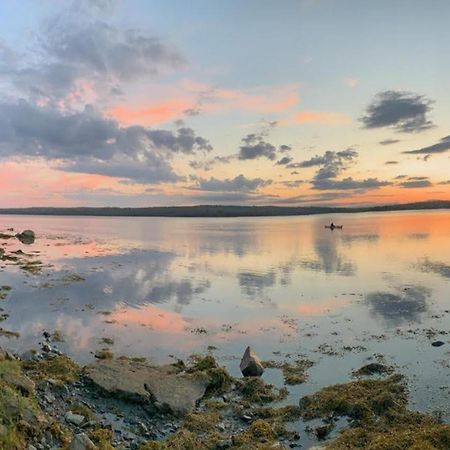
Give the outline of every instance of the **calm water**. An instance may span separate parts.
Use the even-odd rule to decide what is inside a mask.
[[[433,211],[296,217],[211,219],[157,218],[96,218],[0,216],[0,228],[35,229],[38,238],[35,244],[26,247],[17,242],[4,241],[10,250],[15,246],[26,251],[40,251],[38,258],[48,265],[40,275],[26,274],[13,265],[1,265],[0,283],[13,286],[11,293],[0,305],[11,316],[0,326],[20,333],[20,339],[0,338],[0,344],[18,351],[36,347],[43,329],[62,331],[65,341],[59,347],[83,363],[93,360],[92,352],[102,347],[99,338],[114,337],[114,354],[145,356],[156,362],[169,361],[172,355],[181,358],[196,352],[206,352],[208,346],[215,346],[214,354],[233,374],[238,375],[238,362],[246,345],[252,345],[263,359],[287,358],[302,354],[314,361],[308,383],[292,389],[291,401],[326,385],[350,379],[350,372],[378,354],[409,378],[412,407],[430,411],[440,409],[449,417],[449,363],[450,257],[450,211]],[[270,382],[281,383],[281,375],[274,369],[264,375]],[[332,221],[345,224],[343,230],[326,230],[323,225]],[[431,342],[439,339],[447,344],[438,348],[432,347]],[[71,281],[73,273],[82,276],[85,281]]]

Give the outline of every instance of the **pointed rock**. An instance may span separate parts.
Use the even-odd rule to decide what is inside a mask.
[[[34,243],[35,239],[35,233],[31,230],[24,230],[23,232],[19,233],[16,234],[16,238],[21,242],[24,244],[29,245]]]
[[[240,369],[244,377],[255,376],[261,376],[264,371],[264,367],[261,361],[254,351],[248,346],[245,351],[240,363]]]

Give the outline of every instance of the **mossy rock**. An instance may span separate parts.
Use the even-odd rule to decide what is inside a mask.
[[[279,420],[284,422],[288,422],[298,420],[301,416],[301,409],[299,406],[291,405],[276,408],[272,407],[259,407],[252,410],[254,416],[261,419],[274,419]]]
[[[93,430],[89,431],[88,436],[97,447],[100,450],[115,450],[112,444],[113,434],[112,429],[102,428],[100,427]]]
[[[279,439],[284,438],[287,432],[283,425],[277,422],[271,422],[263,420],[255,420],[246,431],[235,434],[232,438],[232,449],[249,450],[257,449],[260,450],[271,449],[275,448],[280,449],[286,448],[279,443]]]
[[[206,396],[219,395],[229,391],[234,380],[223,367],[220,367],[212,355],[200,356],[202,355],[194,355],[190,358],[193,363],[191,366],[186,369],[186,372],[196,376],[205,377],[207,383]],[[181,370],[185,368],[184,363],[181,365],[179,361],[175,366]]]
[[[273,385],[265,383],[261,378],[255,377],[241,379],[238,390],[244,400],[254,404],[263,404],[281,400],[287,396],[287,393],[285,389],[276,389]]]
[[[183,423],[183,427],[189,431],[193,432],[198,433],[210,432],[214,430],[219,422],[220,416],[217,412],[211,411],[205,411],[207,412],[192,413],[188,414],[185,419]]]
[[[24,362],[23,365],[25,372],[32,378],[36,380],[47,380],[51,379],[61,383],[68,382],[74,382],[79,379],[81,372],[81,368],[69,358],[62,355],[37,361]]]
[[[192,355],[190,358],[193,363],[189,368],[188,372],[192,373],[200,371],[203,371],[219,367],[215,359],[212,355],[200,356],[202,355]]]
[[[195,434],[189,431],[182,429],[170,437],[165,441],[150,441],[142,445],[139,450],[209,450],[209,447]]]
[[[394,414],[376,423],[362,426],[352,427],[344,430],[339,437],[327,445],[327,450],[355,449],[376,450],[446,450],[450,449],[450,425],[441,423],[426,415],[405,410],[404,412]]]
[[[386,379],[380,380],[362,380],[325,387],[318,392],[312,395],[303,397],[300,401],[300,406],[302,410],[302,416],[306,420],[334,415],[346,416],[355,419],[361,420],[369,418],[373,416],[379,416],[384,414],[392,408],[404,408],[407,402],[406,387],[403,382],[403,377],[400,375],[394,375]]]

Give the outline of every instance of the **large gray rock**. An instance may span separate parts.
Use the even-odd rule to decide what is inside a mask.
[[[264,371],[264,367],[261,361],[254,351],[249,347],[247,347],[241,360],[240,365],[240,369],[244,377],[255,376],[261,376]]]
[[[152,366],[147,363],[128,360],[100,360],[95,364],[85,367],[85,375],[96,385],[104,391],[110,394],[116,395],[131,401],[136,401],[151,404],[159,409],[166,411],[181,417],[191,411],[195,406],[197,401],[203,397],[209,380],[205,377],[182,374],[177,374],[174,366]]]
[[[96,450],[97,448],[96,446],[89,438],[85,433],[80,433],[76,435],[75,435],[71,442],[70,447],[69,445],[69,450]]]

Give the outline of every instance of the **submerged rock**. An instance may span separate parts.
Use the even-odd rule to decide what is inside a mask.
[[[195,407],[197,401],[201,399],[205,393],[209,380],[205,377],[177,373],[174,366],[164,366],[154,367],[145,362],[129,360],[99,360],[98,363],[85,367],[85,374],[90,381],[107,393],[119,396],[128,400],[151,404],[157,408],[179,416],[185,415]]]
[[[380,363],[374,362],[368,364],[353,372],[353,374],[357,376],[368,375],[372,375],[376,374],[378,375],[389,374],[393,372],[393,368]]]
[[[248,346],[245,351],[240,363],[240,369],[244,377],[255,376],[261,376],[264,371],[264,367],[261,361],[254,351]]]

